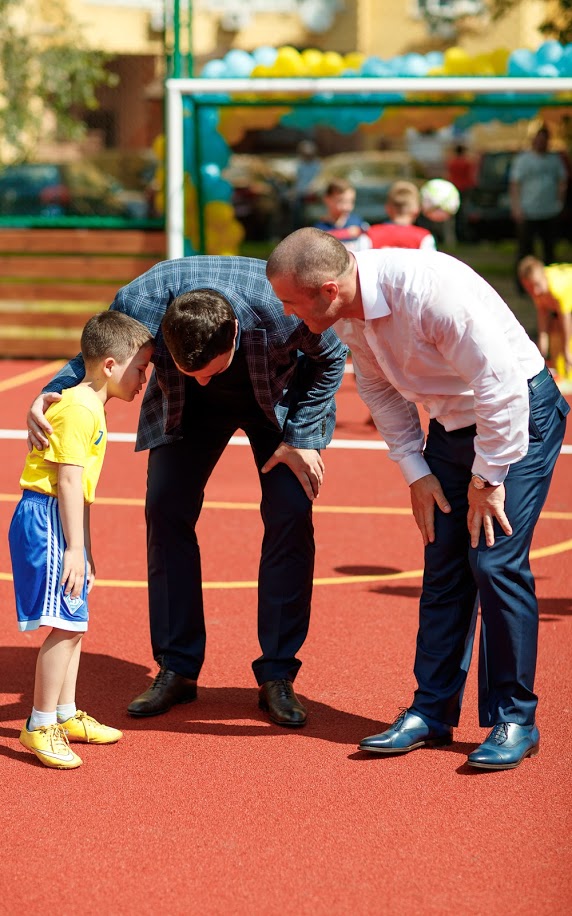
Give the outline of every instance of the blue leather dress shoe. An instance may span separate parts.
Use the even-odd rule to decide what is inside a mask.
[[[392,754],[405,753],[424,746],[440,746],[452,744],[452,728],[447,725],[433,722],[429,724],[421,715],[408,709],[404,709],[389,729],[383,733],[362,739],[358,749],[365,751],[384,754]]]
[[[525,757],[537,755],[539,751],[539,732],[536,726],[522,726],[518,724],[502,722],[496,725],[482,744],[468,756],[468,762],[471,766],[489,769],[497,770],[517,767]]]

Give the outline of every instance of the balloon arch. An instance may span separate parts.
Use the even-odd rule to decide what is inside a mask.
[[[248,129],[269,129],[279,124],[302,129],[327,126],[347,135],[359,129],[391,136],[399,135],[407,125],[422,129],[452,125],[461,131],[479,123],[494,121],[509,123],[541,116],[544,120],[555,107],[572,109],[572,46],[546,41],[535,52],[525,49],[510,52],[502,47],[473,57],[459,47],[424,55],[412,53],[386,60],[353,52],[345,55],[311,48],[300,52],[292,47],[261,47],[250,53],[236,49],[205,65],[199,80],[167,80],[167,90],[181,86],[182,125],[169,102],[173,95],[168,93],[168,147],[182,146],[184,209],[182,225],[171,225],[170,236],[184,235],[184,253],[237,254],[245,233],[231,205],[232,185],[222,176],[232,151]],[[164,211],[165,201],[181,195],[175,179],[167,173],[174,168],[172,159],[167,169],[159,168],[157,208]],[[467,78],[465,90],[461,79],[454,94],[439,91],[439,77],[443,87],[458,77]],[[154,148],[160,162],[165,162],[165,137],[158,137]],[[255,93],[255,87],[270,85],[276,85],[276,92]],[[531,88],[511,93],[511,80]],[[300,92],[282,92],[295,79]],[[176,241],[169,254],[182,253],[180,243]],[[391,85],[391,91],[379,92],[379,85]],[[499,83],[507,84],[506,92],[497,92]],[[472,90],[476,82],[481,87],[477,94]],[[235,87],[245,87],[238,95]],[[185,83],[192,87],[184,92]]]

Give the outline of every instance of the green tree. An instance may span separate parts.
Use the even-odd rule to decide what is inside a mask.
[[[78,25],[71,18],[66,0],[0,0],[0,161],[12,161],[24,158],[32,153],[40,138],[50,134],[62,139],[77,139],[86,130],[78,115],[81,110],[97,108],[96,87],[101,84],[111,84],[112,78],[105,68],[107,56],[87,47]]]
[[[548,0],[544,4],[546,11],[545,17],[539,27],[540,32],[548,37],[555,38],[563,44],[572,43],[572,0]],[[496,21],[504,16],[511,10],[526,0],[489,0],[489,6],[493,21]]]

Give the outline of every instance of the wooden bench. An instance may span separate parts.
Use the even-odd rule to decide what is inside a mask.
[[[75,356],[78,352],[81,330],[89,316],[108,307],[119,288],[144,272],[166,256],[165,232],[154,230],[0,228],[0,357],[54,358]]]

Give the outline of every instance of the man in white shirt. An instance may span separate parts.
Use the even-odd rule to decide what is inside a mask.
[[[358,389],[410,487],[412,510],[425,544],[425,565],[415,666],[417,687],[412,705],[385,732],[362,740],[360,749],[383,754],[404,753],[421,746],[449,744],[458,721],[467,671],[467,646],[472,640],[475,597],[480,593],[483,655],[479,694],[479,725],[493,729],[483,743],[469,755],[468,763],[487,769],[510,769],[538,751],[539,733],[535,723],[537,698],[533,691],[538,637],[538,609],[529,562],[530,544],[562,443],[569,408],[545,366],[540,353],[500,296],[467,265],[443,253],[388,248],[350,254],[335,238],[308,227],[286,237],[269,256],[266,274],[287,315],[296,314],[315,334],[332,325],[351,351]],[[431,418],[426,443],[415,403],[422,403]]]

